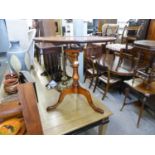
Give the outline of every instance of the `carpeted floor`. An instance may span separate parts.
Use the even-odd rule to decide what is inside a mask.
[[[106,134],[109,135],[150,135],[155,134],[155,115],[152,114],[152,115],[147,111],[145,110],[142,118],[140,123],[140,127],[138,129],[136,126],[137,121],[139,112],[139,108],[132,104],[125,106],[125,107],[121,113],[120,109],[124,98],[124,95],[119,93],[117,90],[110,91],[110,93],[108,93],[108,95],[103,101],[101,100],[102,96],[102,90],[98,88],[95,93],[92,92],[93,88],[93,87],[90,89],[89,89],[94,95],[95,96],[113,112],[113,114],[110,118],[110,121],[107,130]],[[96,135],[98,132],[97,128],[93,128],[95,129],[91,129],[84,133],[82,134]],[[89,84],[89,80],[87,80],[86,83],[83,84],[84,87],[88,89]],[[133,100],[135,100],[135,97],[132,97]]]
[[[109,135],[154,135],[155,133],[155,113],[151,114],[147,111],[145,110],[141,119],[140,126],[138,129],[137,126],[136,126],[138,118],[139,113],[139,109],[133,104],[128,105],[124,107],[123,111],[120,111],[120,109],[122,105],[124,97],[124,95],[119,93],[118,90],[111,90],[108,94],[108,95],[103,101],[101,100],[103,92],[100,88],[97,88],[95,93],[93,93],[93,85],[90,90],[88,87],[89,85],[89,80],[86,80],[86,82],[81,84],[87,89],[89,89],[92,94],[96,97],[104,104],[113,112],[113,114],[110,118],[110,121],[107,130],[106,134]],[[98,134],[98,132],[97,128],[93,128],[85,132],[81,134],[88,135],[94,135]],[[72,70],[68,64],[67,66],[67,73],[68,75],[72,75]],[[130,102],[135,101],[136,97],[132,96],[132,100],[130,100]]]

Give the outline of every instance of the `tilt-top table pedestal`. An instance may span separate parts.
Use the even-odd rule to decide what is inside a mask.
[[[54,109],[60,104],[66,95],[71,94],[80,94],[86,97],[89,104],[94,110],[95,111],[100,113],[104,113],[105,112],[101,109],[95,106],[93,102],[90,94],[88,90],[85,89],[80,86],[78,81],[79,77],[78,72],[78,65],[79,67],[78,61],[78,57],[80,50],[83,45],[83,44],[92,43],[106,43],[115,41],[117,39],[114,37],[107,37],[89,36],[77,36],[68,37],[58,36],[52,37],[38,37],[34,39],[36,43],[37,42],[41,42],[52,43],[58,45],[71,45],[78,46],[76,49],[74,48],[64,51],[68,53],[72,61],[73,69],[73,83],[71,87],[66,89],[62,90],[57,103],[47,108],[47,111]]]
[[[57,103],[51,106],[47,107],[47,111],[54,109],[60,104],[61,104],[62,101],[66,95],[71,94],[80,94],[85,96],[89,104],[94,110],[95,111],[100,113],[104,113],[104,110],[101,109],[95,106],[93,102],[90,94],[88,90],[85,89],[80,86],[78,80],[79,80],[78,69],[79,64],[78,61],[78,56],[80,51],[76,49],[68,49],[70,50],[65,50],[65,52],[69,53],[70,57],[71,61],[72,59],[73,73],[73,83],[71,87],[69,88],[65,88],[67,89],[62,90]]]

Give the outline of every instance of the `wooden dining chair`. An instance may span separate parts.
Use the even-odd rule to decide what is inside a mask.
[[[118,37],[118,33],[119,25],[117,24],[107,24],[109,23],[105,24],[102,25],[102,29],[101,36],[117,37],[116,38]],[[106,52],[106,47],[107,43],[93,43],[93,45],[98,46],[102,48],[103,52]]]
[[[116,76],[112,75],[110,67],[114,64],[112,63],[116,61],[113,59],[117,58],[112,55],[114,54],[109,54],[108,56],[104,55],[99,59],[97,60],[96,65],[97,74],[96,79],[95,85],[93,91],[94,93],[99,82],[100,81],[101,81],[105,84],[103,98],[102,96],[102,101],[105,98],[108,92],[110,87],[113,85],[113,86],[121,80]]]
[[[119,59],[117,65],[114,66],[114,64],[111,70],[113,70],[115,74],[115,70],[118,74],[119,75],[125,76],[129,76],[133,77],[136,71],[139,66],[139,59],[140,59],[139,55],[138,55],[135,53],[119,53],[115,52],[115,57],[117,56]]]
[[[130,92],[132,92],[133,96],[135,93],[137,97],[137,101],[140,105],[139,109],[139,113],[137,123],[137,128],[139,128],[141,118],[143,114],[144,109],[146,106],[150,109],[154,111],[155,111],[155,102],[154,104],[155,96],[155,82],[153,82],[152,81],[151,86],[148,90],[146,87],[146,83],[140,78],[136,78],[133,84],[133,79],[127,80],[125,82],[126,86],[124,92],[125,90],[125,94],[122,106],[120,110],[121,111],[123,111],[124,107],[129,104],[132,104],[128,102],[127,103],[127,98],[130,97]]]
[[[84,67],[85,77],[84,81],[85,83],[86,79],[91,79],[89,87],[90,89],[92,85],[94,80],[97,75],[96,64],[96,60],[100,57],[102,56],[102,47],[99,47],[95,45],[88,44],[84,51]]]
[[[106,54],[96,62],[97,74],[96,81],[93,92],[95,92],[97,86],[99,81],[103,81],[106,86],[104,88],[104,94],[102,99],[104,99],[104,98],[109,90],[110,87],[123,82],[126,79],[132,78],[133,77],[138,66],[139,58],[138,58],[134,55],[133,55],[126,53],[118,53],[116,52],[112,54]],[[120,85],[120,89],[122,86],[123,85]]]
[[[121,52],[128,51],[128,52],[132,51],[133,47],[133,42],[138,39],[139,39],[139,35],[140,29],[143,27],[141,26],[125,26],[123,31],[122,34],[121,39],[121,43],[114,43],[106,45],[106,50],[109,52]],[[133,32],[135,33],[130,33]]]

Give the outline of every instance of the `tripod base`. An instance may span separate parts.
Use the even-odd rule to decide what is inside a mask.
[[[58,105],[62,103],[62,101],[66,95],[71,94],[80,94],[85,96],[89,104],[92,108],[93,110],[102,114],[104,113],[104,110],[101,109],[95,106],[93,102],[90,94],[88,90],[85,89],[80,86],[76,87],[77,88],[73,87],[67,88],[62,91],[60,95],[57,103],[51,106],[47,107],[47,111],[53,110],[53,109],[57,108]]]
[[[104,113],[104,111],[103,110],[99,108],[94,105],[90,94],[88,90],[85,89],[80,86],[78,80],[79,80],[78,69],[79,63],[78,65],[78,60],[79,50],[75,49],[70,49],[65,51],[66,52],[69,54],[71,62],[72,62],[73,70],[73,77],[72,75],[73,81],[72,86],[69,88],[65,88],[67,89],[62,90],[57,103],[51,106],[47,107],[47,111],[54,109],[60,104],[66,95],[71,94],[80,94],[85,96],[89,104],[93,109],[95,111],[100,113]]]
[[[67,88],[70,88],[73,82],[72,78],[68,76],[64,76],[61,82],[58,83],[57,88],[58,91],[61,91]]]

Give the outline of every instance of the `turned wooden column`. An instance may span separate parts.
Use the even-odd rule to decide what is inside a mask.
[[[47,111],[54,109],[60,104],[66,95],[71,94],[80,94],[86,97],[87,100],[89,105],[90,105],[93,110],[100,113],[104,113],[104,110],[100,108],[96,107],[96,104],[95,106],[92,100],[91,95],[89,91],[81,87],[78,81],[79,79],[78,68],[79,64],[78,61],[78,57],[80,50],[78,49],[69,49],[64,51],[68,54],[69,58],[69,59],[72,63],[73,69],[73,76],[72,74],[73,81],[72,86],[69,88],[64,89],[60,94],[58,101],[54,105],[47,107]]]

